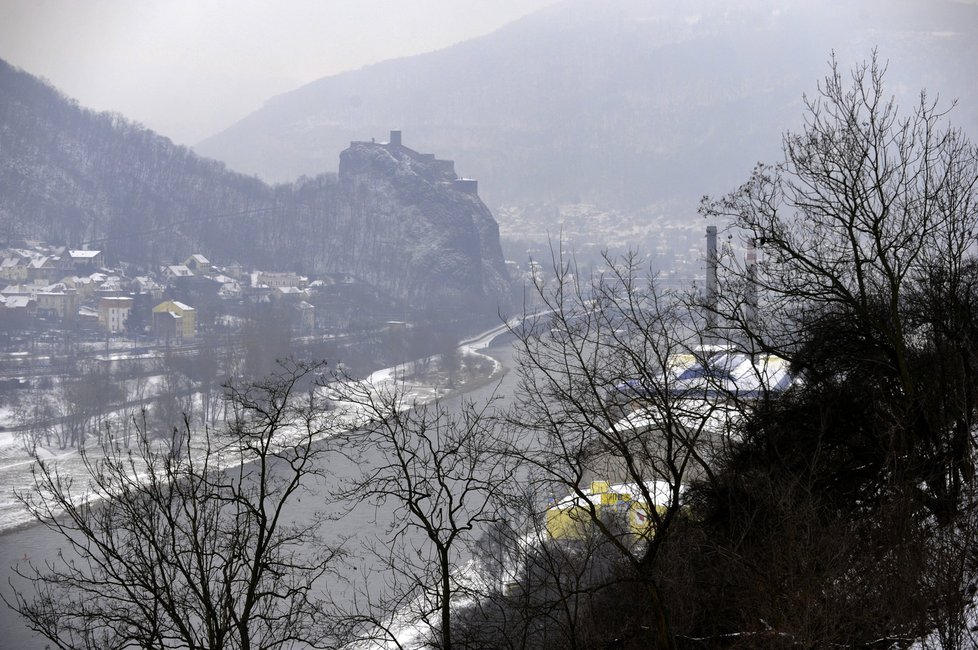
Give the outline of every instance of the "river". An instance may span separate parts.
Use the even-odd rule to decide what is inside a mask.
[[[13,576],[12,567],[27,557],[36,565],[56,557],[64,541],[47,529],[38,524],[0,534],[0,591],[9,599],[11,590],[7,580]],[[347,541],[345,547],[354,553],[358,548],[357,539],[366,538],[386,529],[391,520],[391,508],[358,507],[340,521],[333,522],[322,532],[326,538],[349,534],[354,538]],[[14,611],[0,604],[0,650],[44,650],[47,640],[34,634]],[[515,386],[516,372],[507,372],[498,380],[443,400],[446,405],[457,409],[463,398],[478,402],[486,400],[495,395],[501,404],[506,403]],[[320,484],[318,488],[321,492],[313,495],[303,495],[301,502],[296,502],[294,510],[296,519],[309,518],[332,497],[330,484]],[[508,368],[512,368],[512,347],[506,335],[496,338],[491,347],[481,349]],[[364,465],[348,463],[340,464],[334,462],[326,469],[333,480],[342,481],[359,473]],[[377,565],[377,560],[368,556],[358,557],[360,567],[356,570],[368,575]],[[325,588],[339,601],[346,595],[337,589],[338,581],[330,580]],[[370,463],[369,452],[362,461]]]

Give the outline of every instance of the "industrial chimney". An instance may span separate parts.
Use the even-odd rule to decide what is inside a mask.
[[[716,327],[717,291],[717,268],[718,264],[717,247],[717,226],[707,226],[707,262],[705,306],[707,335],[710,339],[714,338]]]
[[[745,291],[745,319],[747,326],[753,329],[756,325],[758,308],[757,274],[757,251],[756,240],[752,238],[748,240],[747,251],[745,257],[746,284]]]

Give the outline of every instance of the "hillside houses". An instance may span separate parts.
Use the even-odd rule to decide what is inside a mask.
[[[30,282],[43,281],[52,282],[66,275],[88,274],[104,267],[104,257],[102,251],[94,250],[73,250],[62,247],[49,247],[37,244],[32,247],[0,251],[0,281],[13,282]]]
[[[8,333],[54,330],[65,330],[97,340],[107,336],[147,336],[170,344],[190,341],[217,326],[225,333],[229,323],[241,324],[262,310],[272,309],[294,335],[307,336],[323,333],[349,323],[352,313],[361,313],[359,295],[364,285],[351,278],[327,277],[313,279],[285,270],[246,270],[239,264],[219,266],[200,253],[190,254],[182,263],[166,264],[151,270],[107,267],[103,251],[53,247],[37,242],[26,242],[21,246],[0,251],[0,323]]]

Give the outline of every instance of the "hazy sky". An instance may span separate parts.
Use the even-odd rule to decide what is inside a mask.
[[[0,0],[0,58],[44,78],[86,107],[119,112],[182,144],[192,145],[246,115],[270,97],[319,78],[386,59],[438,49],[489,32],[514,19],[551,4],[554,0],[103,0]]]

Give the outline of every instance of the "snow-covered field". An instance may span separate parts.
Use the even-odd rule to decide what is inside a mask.
[[[36,447],[37,460],[29,456],[22,442],[11,429],[16,423],[13,408],[0,408],[0,532],[32,523],[33,519],[16,498],[16,494],[30,490],[33,484],[32,471],[39,459],[48,462],[56,462],[60,473],[80,481],[86,478],[85,468],[78,450],[74,448],[62,450],[55,445]],[[500,363],[481,351],[490,345],[494,338],[505,331],[505,326],[500,326],[459,344],[459,353],[464,357],[475,357],[492,369],[484,376],[468,377],[468,381],[453,388],[448,387],[435,376],[420,379],[412,375],[416,362],[411,362],[373,372],[364,382],[382,395],[395,388],[404,404],[422,404],[480,384],[504,371]],[[345,405],[349,412],[339,415],[353,424],[357,418],[351,406]],[[118,419],[123,416],[119,413],[111,413],[106,417]],[[198,394],[192,399],[199,404],[200,398]]]

